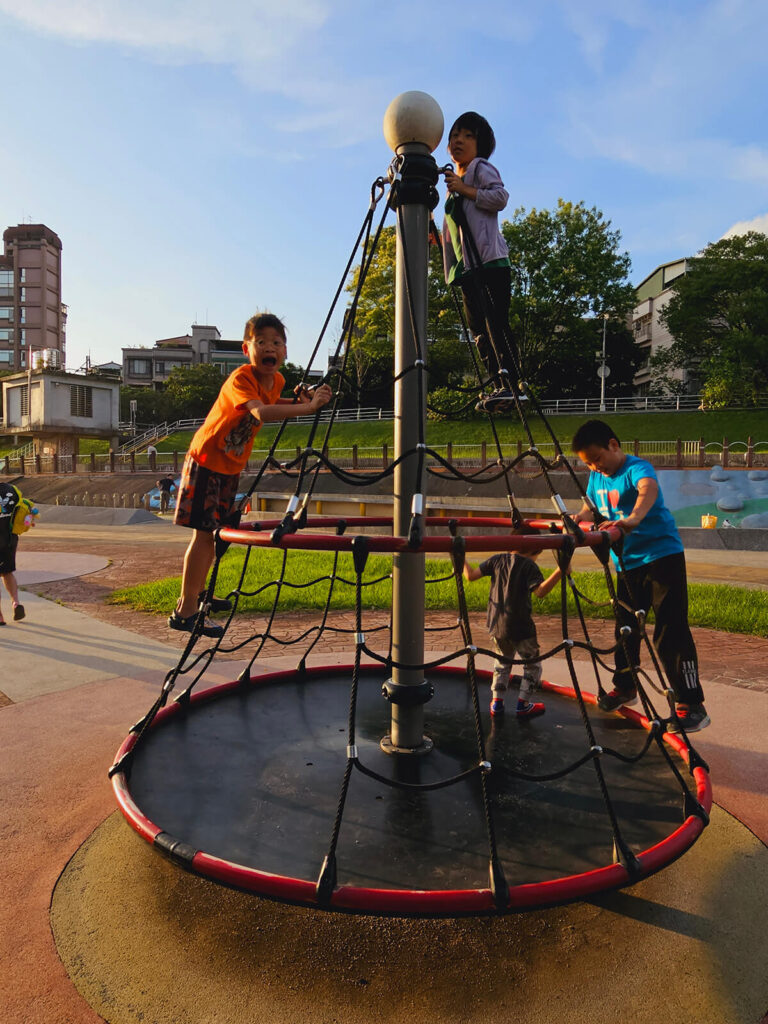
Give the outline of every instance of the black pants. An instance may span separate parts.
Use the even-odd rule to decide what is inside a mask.
[[[469,272],[460,281],[465,314],[470,331],[475,340],[481,358],[494,382],[513,386],[516,382],[515,358],[509,324],[509,312],[511,297],[511,269],[507,267],[482,267]],[[506,370],[509,376],[507,382],[499,378],[499,368]]]
[[[618,644],[615,656],[614,686],[621,691],[633,686],[630,670],[619,633],[620,628],[625,625],[632,627],[632,634],[625,639],[632,665],[638,666],[640,661],[640,638],[635,615],[622,606],[648,611],[652,608],[655,614],[653,642],[677,702],[688,704],[702,703],[704,698],[699,679],[697,653],[688,622],[688,600],[685,557],[682,552],[666,556],[640,567],[617,574],[617,596],[621,604],[616,625],[616,637]]]

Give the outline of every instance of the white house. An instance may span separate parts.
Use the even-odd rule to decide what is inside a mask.
[[[86,376],[58,370],[38,369],[2,378],[4,420],[0,434],[13,437],[16,444],[30,439],[34,442],[35,454],[60,456],[76,454],[78,437],[107,438],[115,449],[118,445],[119,399],[120,381],[100,377],[92,372]]]

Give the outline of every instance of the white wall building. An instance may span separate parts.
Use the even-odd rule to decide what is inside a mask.
[[[36,455],[75,455],[79,436],[110,439],[114,447],[118,446],[119,398],[120,381],[99,378],[94,373],[87,376],[52,370],[37,370],[5,377],[2,381],[4,424],[0,433],[14,438],[14,444],[30,437],[34,442]]]
[[[673,340],[669,332],[660,320],[660,315],[672,296],[672,283],[689,269],[688,259],[680,259],[658,267],[636,287],[637,304],[632,313],[632,327],[636,344],[644,351],[645,360],[635,375],[633,381],[636,395],[648,395],[652,380],[652,373],[649,364],[651,356],[661,349],[669,347]],[[674,371],[672,377],[682,383],[686,393],[690,393],[696,388],[691,371],[684,369]]]
[[[157,340],[152,348],[142,347],[123,349],[123,383],[127,386],[143,386],[161,390],[173,369],[179,367],[186,368],[203,363],[214,364],[226,378],[233,369],[247,361],[242,350],[242,340],[233,341],[222,339],[219,330],[214,326],[194,324],[190,335]]]

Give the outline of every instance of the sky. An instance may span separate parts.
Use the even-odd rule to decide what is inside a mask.
[[[474,108],[489,119],[498,140],[493,159],[511,196],[507,210],[555,207],[559,197],[597,207],[620,233],[637,284],[660,263],[690,255],[731,231],[768,230],[768,4],[763,0],[495,0],[373,3],[362,0],[27,0],[0,0],[0,56],[4,96],[0,154],[0,228],[25,222],[47,224],[63,242],[62,299],[68,306],[67,367],[122,359],[120,349],[187,333],[193,323],[217,325],[224,338],[241,338],[244,321],[257,310],[271,309],[287,322],[289,359],[305,364],[314,347],[368,207],[371,183],[386,171],[392,156],[381,132],[388,104],[402,91],[422,90],[435,98],[445,114],[446,134],[434,154],[439,164],[447,163],[447,128],[462,111]],[[340,315],[332,320],[320,363],[339,334]]]

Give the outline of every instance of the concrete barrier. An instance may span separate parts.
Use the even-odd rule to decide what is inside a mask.
[[[756,551],[768,551],[768,529],[746,529],[734,528],[704,529],[692,528],[680,528],[679,532],[685,549],[733,550]]]

